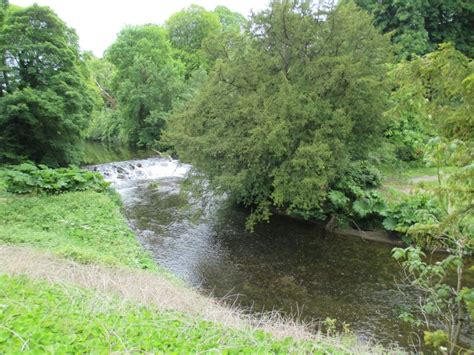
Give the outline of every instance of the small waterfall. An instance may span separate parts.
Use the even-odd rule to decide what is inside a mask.
[[[169,178],[183,178],[189,171],[191,166],[169,158],[148,158],[150,159],[137,160],[133,160],[96,165],[87,167],[89,170],[96,171],[102,174],[106,180],[114,184],[118,184],[122,182],[127,182],[141,180],[155,180]]]

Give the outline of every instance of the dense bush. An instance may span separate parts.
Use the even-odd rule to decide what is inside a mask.
[[[400,201],[389,206],[386,212],[386,216],[383,222],[384,229],[391,231],[402,233],[407,241],[412,241],[407,236],[410,228],[416,225],[425,225],[435,223],[440,220],[444,213],[437,200],[428,194],[419,193],[414,195],[407,195]],[[429,233],[423,233],[425,236],[424,240],[430,238]],[[424,242],[420,240],[421,245],[426,243]]]
[[[359,227],[372,228],[381,221],[386,209],[386,203],[380,193],[374,189],[381,186],[382,175],[378,169],[366,161],[358,161],[350,164],[347,171],[332,187],[324,208],[326,212],[325,218],[329,215],[336,217],[338,224],[354,224]]]
[[[37,166],[29,163],[25,163],[15,166],[7,166],[0,170],[0,179],[8,192],[21,194],[37,192],[44,192],[50,194],[56,194],[65,192],[93,190],[99,192],[107,190],[109,183],[105,181],[100,174],[75,167],[52,169],[42,165]]]
[[[391,116],[392,121],[388,129],[386,130],[385,135],[390,145],[392,145],[394,154],[396,158],[404,162],[420,162],[423,157],[423,149],[430,136],[425,131],[415,116],[409,112],[400,110],[398,113],[395,107],[387,113]],[[392,96],[392,100],[397,100],[394,93]]]

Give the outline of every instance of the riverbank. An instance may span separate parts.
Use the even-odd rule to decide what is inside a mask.
[[[185,352],[190,350],[203,351],[312,352],[346,353],[355,352],[380,352],[379,348],[358,343],[353,337],[349,339],[330,338],[312,333],[304,325],[275,318],[246,316],[237,310],[227,308],[216,301],[188,288],[154,264],[151,258],[141,247],[126,223],[115,195],[86,191],[50,196],[21,196],[3,193],[0,199],[0,218],[2,225],[0,232],[0,296],[2,327],[0,331],[0,351],[4,352],[25,350],[38,351],[57,351],[73,349],[79,351],[168,351]]]

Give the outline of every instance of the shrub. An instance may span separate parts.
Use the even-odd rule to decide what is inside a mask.
[[[381,194],[373,189],[381,186],[382,175],[377,168],[366,161],[357,161],[351,163],[347,171],[334,185],[328,195],[328,198],[324,209],[331,215],[336,217],[339,224],[345,225],[349,223],[355,224],[359,227],[370,229],[381,222],[386,210],[386,203]]]
[[[440,220],[443,215],[443,211],[437,200],[428,194],[417,194],[415,195],[408,195],[401,201],[394,204],[388,208],[383,224],[384,228],[391,231],[395,231],[406,235],[410,228],[417,224],[427,225],[435,223]],[[426,238],[430,237],[427,233]]]
[[[92,190],[99,192],[106,191],[110,184],[104,180],[100,174],[94,172],[83,170],[75,166],[67,168],[51,169],[44,165],[34,165],[30,163],[24,163],[19,165],[7,166],[0,170],[1,179],[6,191],[19,194],[34,193],[58,194],[63,192]]]

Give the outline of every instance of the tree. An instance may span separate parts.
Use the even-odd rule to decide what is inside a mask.
[[[162,27],[155,25],[128,27],[121,31],[117,39],[107,51],[105,57],[116,67],[116,73],[113,80],[113,90],[118,103],[118,108],[120,120],[120,130],[123,140],[133,145],[156,145],[160,139],[161,131],[165,125],[166,119],[183,89],[183,82],[184,68],[180,61],[174,59],[172,55],[172,49],[167,39],[166,32]]]
[[[372,26],[370,17],[351,3],[336,7],[315,9],[313,2],[272,1],[269,8],[252,18],[249,33],[233,36],[222,51],[222,58],[217,61],[208,83],[186,109],[171,120],[168,135],[175,145],[180,158],[191,163],[208,178],[215,189],[226,192],[234,201],[256,207],[249,221],[249,227],[257,220],[267,219],[273,206],[290,213],[309,218],[324,214],[323,205],[332,184],[345,172],[351,160],[364,158],[377,142],[385,125],[381,117],[386,104],[387,88],[384,79],[390,57],[389,39],[383,36]]]
[[[92,113],[91,118],[85,133],[87,139],[103,141],[119,141],[120,131],[120,118],[117,111],[118,105],[113,86],[113,81],[116,74],[116,68],[112,63],[104,58],[97,58],[91,53],[86,52],[84,55],[86,67],[90,74],[90,81],[97,93],[99,99],[95,106],[95,110]]]
[[[374,24],[385,33],[392,33],[392,42],[398,46],[397,53],[400,59],[410,59],[414,55],[422,55],[437,49],[438,44],[445,42],[451,42],[455,44],[456,48],[471,58],[474,56],[474,37],[473,33],[474,13],[474,6],[471,1],[465,0],[415,0],[409,1],[389,0],[385,1],[373,0],[356,0],[357,4],[374,15]]]
[[[227,55],[226,52],[230,50],[229,46],[232,46],[232,42],[242,34],[244,30],[248,27],[249,23],[245,17],[238,13],[234,12],[223,6],[217,6],[214,11],[214,12],[219,18],[221,25],[220,31],[215,31],[211,33],[205,38],[203,40],[201,44],[200,53],[207,63],[211,63],[209,70],[216,61],[216,60]]]
[[[98,90],[103,100],[104,105],[109,108],[116,108],[117,105],[115,97],[113,95],[113,79],[116,73],[115,66],[109,61],[103,58],[99,58],[95,57],[91,52],[84,53],[85,60],[85,64],[89,73],[90,73],[91,79],[95,86]]]
[[[0,82],[0,158],[3,162],[25,158],[55,166],[78,162],[79,154],[76,144],[81,138],[81,132],[93,107],[93,99],[80,58],[77,37],[74,31],[66,26],[50,8],[35,5],[27,8],[9,8],[3,21],[0,37],[0,51],[3,61]]]
[[[186,66],[186,77],[188,78],[194,70],[203,67],[207,70],[211,67],[212,63],[207,62],[200,52],[203,40],[212,34],[218,33],[221,29],[221,25],[219,17],[215,13],[208,11],[203,7],[196,5],[191,5],[187,8],[174,14],[167,20],[166,25],[170,42],[175,51],[177,56]]]
[[[224,32],[240,32],[247,26],[248,22],[246,18],[242,14],[235,12],[231,11],[231,10],[224,6],[217,6],[213,11],[219,18],[222,28]]]
[[[445,259],[434,264],[427,262],[419,248],[395,249],[394,256],[402,261],[405,273],[405,283],[410,287],[416,289],[421,297],[419,310],[425,315],[424,319],[428,330],[425,334],[425,341],[434,346],[446,346],[449,354],[455,353],[458,349],[462,324],[470,318],[465,311],[466,306],[470,307],[470,313],[474,312],[474,289],[465,287],[464,275],[467,265],[465,258],[474,248],[474,167],[472,163],[474,154],[474,122],[472,113],[474,104],[474,63],[449,44],[443,44],[437,51],[398,66],[396,73],[400,86],[398,90],[410,102],[418,107],[425,124],[434,136],[426,147],[425,159],[438,169],[438,184],[433,188],[426,187],[432,198],[442,210],[441,214],[427,216],[408,228],[407,232],[418,244],[427,247],[442,247],[450,253]],[[451,166],[454,170],[443,176],[440,172],[440,167],[445,165]],[[449,279],[454,277],[454,283]]]

